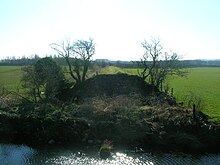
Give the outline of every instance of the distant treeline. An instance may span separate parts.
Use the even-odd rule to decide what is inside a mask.
[[[184,60],[182,61],[178,61],[180,62],[182,66],[187,67],[220,67],[220,60]]]
[[[23,66],[32,65],[36,63],[40,58],[38,55],[34,55],[36,56],[28,57],[16,58],[14,57],[1,60],[0,61],[0,66]],[[124,68],[133,68],[138,67],[138,61],[113,61],[106,59],[97,59],[93,61],[92,60],[92,65],[97,65],[102,67],[109,66],[116,66]],[[220,60],[183,60],[179,61],[179,62],[182,67],[190,68],[188,67],[220,67]],[[66,65],[66,63],[64,59],[60,57],[53,55],[55,56],[49,56],[52,57],[58,64],[62,65]],[[72,60],[74,60],[73,58]]]

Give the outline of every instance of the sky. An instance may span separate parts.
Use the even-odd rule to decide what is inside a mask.
[[[0,0],[0,59],[14,56],[18,58],[24,56],[29,57],[36,54],[42,57],[56,53],[50,46],[51,43],[59,43],[63,40],[68,40],[73,41],[79,39],[86,39],[93,38],[96,45],[96,52],[93,59],[128,60],[139,60],[144,52],[141,44],[144,40],[148,41],[152,38],[159,38],[165,51],[171,51],[176,52],[184,59],[220,59],[220,0]]]

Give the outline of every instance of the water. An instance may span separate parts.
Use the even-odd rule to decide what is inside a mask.
[[[166,153],[160,154],[140,153],[142,154],[131,153],[127,153],[119,152],[113,153],[111,158],[106,160],[101,160],[97,152],[93,151],[87,152],[63,149],[49,150],[43,150],[39,151],[23,145],[4,144],[0,144],[0,165],[60,165],[76,165],[74,164],[81,165],[220,165],[220,154],[207,154],[194,156],[185,154],[168,154]]]

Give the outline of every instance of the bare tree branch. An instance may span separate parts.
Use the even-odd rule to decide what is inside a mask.
[[[159,87],[167,77],[169,75],[176,75],[181,76],[185,74],[186,72],[180,69],[180,65],[179,67],[178,64],[179,57],[177,53],[173,53],[169,54],[165,52],[164,54],[163,49],[159,39],[154,39],[154,38],[149,41],[149,42],[145,40],[142,44],[143,48],[144,48],[145,52],[141,59],[140,65],[142,68],[142,72],[139,72],[140,76],[144,79],[149,81],[152,84],[159,88]]]
[[[55,50],[59,56],[63,57],[65,60],[67,64],[69,69],[69,73],[74,80],[78,83],[85,81],[86,75],[88,71],[89,66],[91,59],[95,52],[95,45],[92,39],[88,39],[90,40],[78,40],[72,43],[72,44],[68,41],[70,40],[64,41],[63,41],[59,44],[53,43],[55,44],[51,44],[51,48]]]

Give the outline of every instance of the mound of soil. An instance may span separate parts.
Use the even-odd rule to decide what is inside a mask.
[[[141,78],[137,76],[133,75],[121,74],[112,74],[106,75],[102,74],[104,75],[98,75],[87,80],[82,84],[74,89],[76,95],[84,98],[101,96],[105,96],[109,97],[121,95],[140,95],[145,96],[150,95],[158,91],[155,87],[147,83]]]

